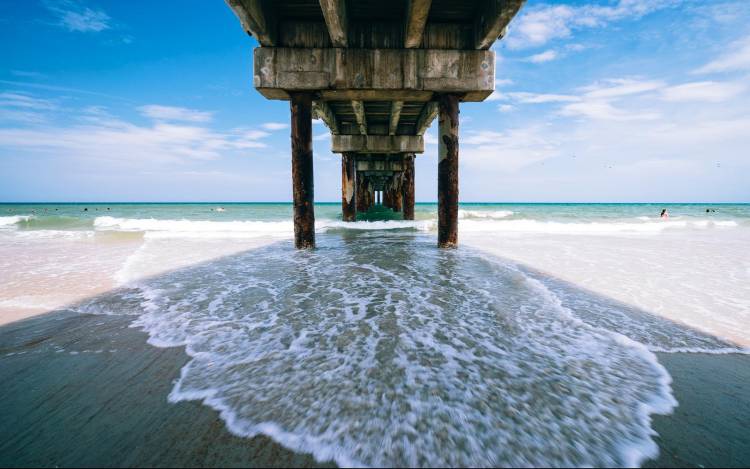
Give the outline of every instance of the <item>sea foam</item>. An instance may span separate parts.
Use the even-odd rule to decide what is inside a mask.
[[[0,228],[5,228],[14,226],[21,222],[30,220],[34,216],[30,215],[18,215],[16,216],[0,216]]]
[[[646,347],[610,329],[584,321],[557,291],[513,264],[486,259],[470,250],[436,251],[432,237],[411,233],[389,233],[365,242],[357,236],[378,236],[364,231],[353,238],[322,233],[315,252],[294,252],[286,242],[149,279],[119,294],[96,299],[83,307],[86,312],[136,315],[134,324],[149,332],[150,343],[159,346],[184,346],[191,359],[183,368],[169,400],[200,400],[218,410],[232,432],[246,437],[264,433],[290,449],[313,453],[319,461],[333,460],[345,466],[634,466],[657,453],[648,418],[651,413],[668,413],[675,404],[666,373]]]

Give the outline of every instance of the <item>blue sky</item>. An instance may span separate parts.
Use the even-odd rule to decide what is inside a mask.
[[[681,0],[529,1],[497,46],[497,91],[486,102],[461,105],[461,201],[590,201],[594,202],[689,201],[749,202],[750,194],[750,0]],[[171,2],[67,0],[0,1],[0,201],[286,201],[291,199],[288,104],[264,99],[251,87],[251,52],[256,43],[244,33],[230,9],[220,0],[185,0],[178,9]],[[316,201],[337,201],[340,196],[340,160],[331,150],[326,127],[318,122],[314,126]],[[427,134],[426,154],[417,157],[417,201],[436,200],[436,122]]]

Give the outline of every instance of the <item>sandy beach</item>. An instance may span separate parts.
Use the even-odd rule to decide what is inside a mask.
[[[0,412],[4,423],[0,429],[0,465],[7,467],[51,466],[154,467],[186,466],[191,467],[331,467],[332,463],[318,463],[311,456],[290,452],[262,435],[248,440],[229,433],[217,412],[196,402],[168,403],[166,397],[188,358],[182,348],[157,348],[146,345],[147,334],[129,326],[129,318],[58,312],[0,327],[0,379],[4,383],[0,392]],[[750,418],[750,355],[660,354],[659,358],[673,378],[673,388],[680,405],[671,416],[654,416],[653,424],[660,450],[658,459],[646,462],[645,467],[744,467],[750,457],[750,439],[744,429]]]

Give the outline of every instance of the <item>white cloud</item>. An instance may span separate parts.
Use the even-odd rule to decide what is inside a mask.
[[[262,123],[261,127],[267,130],[272,131],[276,131],[285,129],[289,127],[289,125],[285,123],[272,122],[268,122],[263,124]]]
[[[26,93],[16,92],[4,92],[0,94],[0,107],[6,108],[7,107],[20,108],[36,110],[54,110],[57,106],[53,101],[37,98],[34,97]]]
[[[701,74],[724,72],[739,71],[750,70],[750,35],[736,41],[729,46],[730,50],[714,60],[694,71],[694,73]]]
[[[664,82],[653,80],[643,80],[628,78],[612,79],[606,80],[581,88],[585,92],[584,96],[587,98],[614,98],[643,93],[660,89],[664,86]]]
[[[11,150],[15,153],[30,152],[41,152],[73,160],[83,158],[89,161],[107,161],[129,166],[178,163],[189,160],[211,160],[229,153],[244,153],[249,149],[260,149],[268,147],[262,140],[271,134],[263,130],[239,128],[228,131],[218,131],[197,123],[184,124],[168,122],[160,118],[148,125],[138,125],[112,116],[102,107],[90,106],[76,112],[82,116],[78,124],[49,125],[49,124],[0,128],[0,148]],[[198,120],[206,120],[196,111],[192,111],[186,115]],[[177,113],[184,120],[185,115]],[[161,111],[155,114],[161,116]]]
[[[330,140],[331,136],[329,132],[325,132],[314,136],[313,139],[313,140],[318,141]]]
[[[652,120],[660,117],[660,113],[647,111],[643,112],[634,111],[621,109],[614,106],[608,101],[599,99],[587,99],[579,102],[568,104],[561,109],[560,114],[564,116],[569,116],[582,117],[599,120],[616,120],[620,121],[635,120]]]
[[[487,130],[479,131],[468,131],[461,141],[462,160],[469,166],[491,172],[515,172],[522,168],[560,155],[560,146],[557,139],[549,129],[542,125],[530,125],[532,126],[515,128],[500,132]]]
[[[627,78],[620,78],[600,81],[578,89],[579,94],[532,93],[528,92],[512,92],[506,93],[498,99],[506,98],[514,104],[559,104],[563,105],[558,112],[562,116],[609,120],[649,120],[658,118],[660,113],[650,110],[643,110],[636,107],[623,108],[617,104],[622,98],[643,95],[661,90],[665,85],[661,81]],[[513,108],[501,108],[506,112]]]
[[[554,60],[558,58],[558,53],[554,50],[550,49],[543,52],[530,56],[526,60],[533,63],[541,63],[548,62]]]
[[[72,32],[99,32],[111,28],[110,21],[110,17],[104,11],[85,7],[80,3],[74,0],[49,0],[45,2],[46,7],[58,17],[58,24]]]
[[[744,91],[746,87],[742,83],[706,81],[683,84],[666,88],[662,91],[662,96],[665,101],[677,102],[690,101],[719,102],[725,101],[736,96]]]
[[[57,104],[53,101],[34,97],[26,93],[18,92],[2,92],[0,95],[0,121],[10,121],[30,123],[40,123],[47,120],[49,112],[57,109]]]
[[[177,107],[157,105],[146,105],[138,108],[141,113],[146,116],[155,120],[164,121],[176,121],[199,122],[207,122],[211,120],[213,113],[205,111],[199,111],[181,107]]]
[[[510,112],[514,110],[516,108],[512,105],[507,104],[503,104],[498,106],[498,110],[501,112]]]
[[[520,49],[524,48],[542,46],[554,39],[569,38],[574,30],[588,28],[603,27],[612,22],[632,18],[639,18],[658,9],[664,8],[677,2],[677,0],[620,0],[612,6],[605,6],[593,4],[586,4],[578,6],[558,5],[541,5],[537,7],[523,10],[520,17],[511,23],[509,32],[504,41],[511,49]]]
[[[549,103],[572,102],[578,101],[580,98],[574,95],[554,94],[519,92],[510,92],[505,94],[513,101],[524,104],[540,104]]]
[[[501,93],[497,90],[494,90],[486,99],[486,101],[497,101],[505,99]]]

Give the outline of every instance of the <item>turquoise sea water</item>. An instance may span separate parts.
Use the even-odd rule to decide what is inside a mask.
[[[290,203],[70,203],[61,204],[48,203],[44,204],[0,204],[0,217],[23,216],[33,215],[32,219],[19,223],[18,227],[24,229],[73,229],[90,227],[96,218],[104,216],[135,219],[230,221],[277,221],[290,220],[292,216],[292,207]],[[521,219],[543,221],[576,222],[625,220],[641,217],[658,218],[662,209],[666,208],[671,217],[685,217],[689,219],[750,221],[750,204],[565,204],[462,203],[459,208],[464,211],[464,218],[491,218],[511,220]],[[317,203],[315,207],[317,220],[341,220],[340,203]],[[415,207],[415,219],[420,220],[430,220],[436,218],[436,203],[418,203]],[[359,219],[370,219],[399,220],[401,215],[387,210],[375,210],[368,216],[359,213]]]

